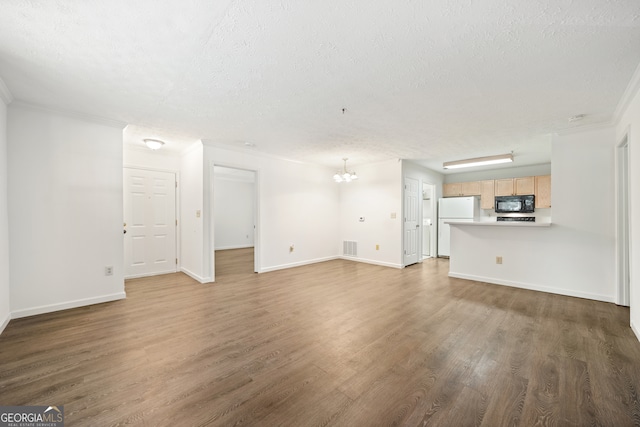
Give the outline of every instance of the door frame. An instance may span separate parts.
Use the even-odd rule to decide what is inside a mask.
[[[403,268],[413,264],[422,262],[422,235],[421,214],[422,212],[421,203],[417,203],[417,210],[416,215],[418,219],[417,224],[418,231],[417,234],[420,238],[417,238],[417,261],[415,262],[407,263],[407,254],[405,253],[406,225],[405,199],[407,190],[406,185],[406,180],[411,179],[417,181],[418,191],[417,199],[421,202],[422,200],[421,193],[422,183],[421,179],[406,175],[403,175],[402,180],[402,254],[402,266]]]
[[[215,220],[214,199],[215,185],[214,181],[215,177],[214,168],[216,166],[254,172],[254,269],[254,273],[261,273],[261,261],[260,216],[260,170],[241,165],[231,163],[211,161],[208,169],[210,190],[208,196],[209,201],[208,206],[210,214],[209,219],[209,231],[205,233],[205,250],[211,254],[210,259],[209,275],[211,282],[215,282]]]
[[[630,302],[630,253],[631,249],[630,234],[630,220],[631,216],[630,201],[629,157],[630,159],[629,130],[627,129],[620,143],[616,146],[615,163],[616,177],[615,181],[616,211],[616,250],[615,254],[616,262],[616,305],[629,306]]]
[[[180,244],[181,240],[181,221],[179,205],[180,207],[180,174],[179,170],[168,169],[148,167],[129,164],[123,164],[123,173],[125,168],[143,170],[154,172],[158,172],[171,173],[175,175],[176,188],[175,189],[175,204],[174,208],[175,212],[175,216],[177,223],[175,236],[176,242],[175,240],[176,256],[178,260],[176,266],[176,271],[181,272],[181,248]],[[123,212],[123,224],[124,222],[124,210]],[[123,189],[123,197],[124,195],[124,187]],[[123,240],[123,248],[124,246],[124,238]]]
[[[429,244],[430,258],[437,258],[437,227],[438,229],[437,220],[437,202],[436,185],[422,180],[420,180],[421,185],[421,189],[424,190],[424,186],[429,186],[431,190],[431,224],[430,237]],[[423,202],[420,205],[420,217],[424,219]],[[423,224],[422,226],[423,228],[422,233],[423,237],[425,232]]]

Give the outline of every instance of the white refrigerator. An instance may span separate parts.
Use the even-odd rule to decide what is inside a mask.
[[[470,222],[479,220],[480,206],[479,196],[470,196],[468,197],[460,197],[440,198],[438,202],[438,256],[450,256],[450,225],[445,223],[449,221],[464,222]]]

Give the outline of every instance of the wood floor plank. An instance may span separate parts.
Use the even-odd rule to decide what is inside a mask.
[[[434,258],[402,270],[339,260],[261,274],[253,273],[253,250],[216,251],[217,283],[202,285],[181,273],[130,280],[126,283],[127,299],[11,321],[0,338],[0,405],[65,404],[66,426],[123,425],[234,425],[347,426],[374,425],[417,426],[640,425],[640,344],[629,327],[629,309],[610,304],[452,278],[448,278],[448,260]]]

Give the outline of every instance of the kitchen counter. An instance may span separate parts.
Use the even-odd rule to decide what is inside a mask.
[[[460,226],[485,226],[508,227],[550,227],[552,223],[548,222],[528,222],[506,221],[475,221],[471,222],[457,221],[447,221],[446,224]]]

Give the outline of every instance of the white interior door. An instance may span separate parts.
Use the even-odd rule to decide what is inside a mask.
[[[420,225],[420,219],[419,217],[420,209],[419,202],[421,201],[419,184],[418,180],[411,178],[405,178],[404,193],[404,266],[417,263],[419,259]]]
[[[125,277],[129,278],[176,272],[177,268],[176,247],[176,179],[174,173],[145,170],[129,168],[124,168],[124,231]]]

